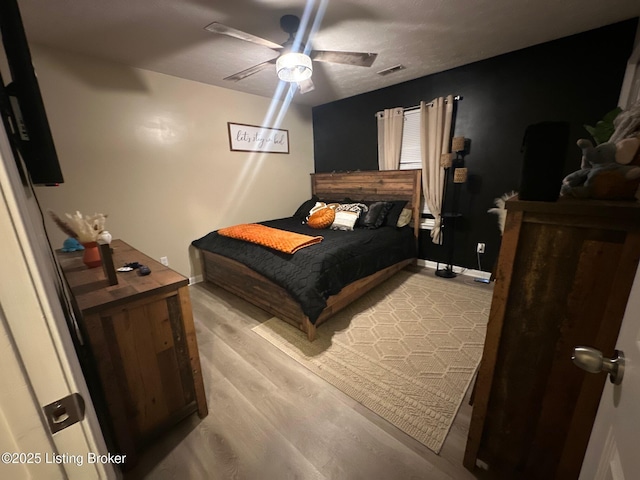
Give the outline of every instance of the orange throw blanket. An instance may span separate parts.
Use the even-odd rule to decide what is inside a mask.
[[[305,247],[319,243],[323,240],[323,236],[310,236],[278,229],[258,224],[240,224],[218,230],[219,234],[225,236],[254,243],[287,253],[292,254]]]

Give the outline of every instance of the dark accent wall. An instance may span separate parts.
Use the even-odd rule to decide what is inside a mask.
[[[469,180],[459,191],[459,207],[462,217],[457,220],[453,264],[478,269],[476,246],[478,242],[486,243],[486,252],[481,258],[483,270],[490,271],[499,253],[500,239],[496,216],[487,212],[497,196],[519,188],[522,163],[521,145],[526,126],[545,121],[565,121],[570,123],[570,137],[563,171],[566,175],[580,167],[580,152],[575,143],[580,138],[590,138],[583,125],[593,125],[607,112],[616,107],[627,61],[631,53],[639,19],[629,20],[396,85],[313,108],[315,171],[377,170],[377,131],[375,113],[386,108],[416,106],[422,100],[429,101],[436,97],[450,94],[463,96],[456,106],[454,134],[470,139],[470,150],[464,162],[469,171]],[[447,260],[447,241],[441,246],[432,243],[427,232],[422,232],[420,242],[420,258],[442,262]]]

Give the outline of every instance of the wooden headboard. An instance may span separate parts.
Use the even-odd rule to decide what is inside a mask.
[[[407,200],[407,208],[412,209],[412,218],[414,233],[417,240],[419,229],[421,214],[420,210],[421,188],[421,169],[412,170],[361,171],[345,172],[321,173],[311,174],[312,194],[317,195],[320,199],[329,200],[338,200],[349,198],[355,201],[370,200]]]

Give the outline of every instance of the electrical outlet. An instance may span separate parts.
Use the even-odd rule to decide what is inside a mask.
[[[485,243],[478,243],[477,246],[477,253],[484,253],[485,251]]]
[[[165,266],[169,266],[168,258],[165,256],[160,258],[160,262]]]

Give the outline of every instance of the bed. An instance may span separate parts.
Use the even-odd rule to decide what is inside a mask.
[[[303,248],[291,255],[240,240],[223,236],[214,231],[191,243],[200,251],[204,279],[240,297],[301,329],[310,341],[314,340],[317,327],[352,302],[400,270],[416,261],[420,214],[421,170],[396,170],[392,171],[360,171],[311,174],[312,198],[330,202],[359,202],[390,201],[412,211],[412,224],[398,229],[395,225],[385,225],[375,229],[356,228],[352,231],[336,231],[328,229],[313,229],[303,223],[299,216],[260,222],[261,225],[308,235],[321,235],[324,239],[319,243]]]

